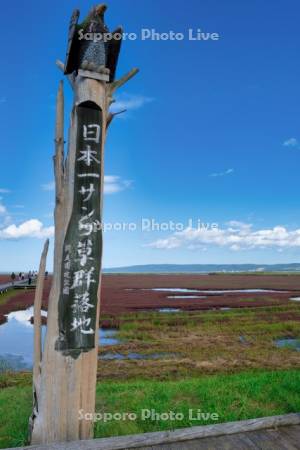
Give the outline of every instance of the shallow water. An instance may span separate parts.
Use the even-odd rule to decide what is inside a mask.
[[[177,288],[153,288],[149,289],[142,289],[145,290],[157,291],[166,292],[179,292],[186,293],[190,292],[194,293],[196,292],[200,292],[200,291],[195,289]]]
[[[25,368],[32,368],[33,352],[33,326],[30,322],[30,319],[33,315],[33,307],[27,308],[29,309],[12,312],[7,315],[7,322],[0,326],[0,365],[6,367],[6,364],[14,370],[21,370]],[[46,326],[42,326],[42,339],[44,340],[46,330]],[[47,316],[46,312],[42,310],[42,316]]]
[[[265,289],[229,289],[227,290],[206,290],[200,291],[198,292],[209,294],[217,294],[236,293],[283,293],[287,291],[280,291]]]
[[[102,346],[112,345],[116,345],[120,343],[120,340],[115,337],[118,331],[119,330],[113,329],[104,329],[100,328],[99,331],[99,344]]]
[[[160,308],[158,311],[161,313],[174,313],[179,312],[182,310],[179,308]]]
[[[9,369],[14,371],[29,370],[32,368],[33,358],[33,326],[30,321],[30,319],[33,315],[33,307],[27,308],[29,309],[12,312],[7,315],[7,322],[1,325],[0,326],[0,371],[7,370]],[[114,345],[118,344],[120,341],[116,338],[117,330],[113,329],[99,329],[99,342],[101,346]],[[42,325],[42,342],[44,342],[46,331],[46,326]],[[42,310],[42,316],[47,317],[47,312]]]
[[[289,300],[296,301],[300,301],[300,297],[290,297]]]
[[[267,289],[237,289],[215,290],[203,290],[197,289],[175,288],[152,288],[150,289],[141,289],[143,290],[147,290],[163,292],[170,292],[187,293],[191,292],[192,293],[217,294],[236,293],[284,293],[289,291],[282,291]],[[172,298],[184,298],[184,296],[178,297],[180,296],[175,296]],[[192,298],[192,296],[186,296],[186,298]]]
[[[248,342],[246,338],[242,335],[240,336],[239,337],[239,342],[241,342],[243,344],[248,344]]]
[[[182,295],[183,296],[179,295],[175,295],[173,296],[169,296],[166,298],[173,299],[193,299],[198,298],[203,299],[208,297],[206,296],[200,296],[192,295],[188,296]]]
[[[287,348],[292,349],[298,351],[300,351],[300,339],[292,338],[283,338],[275,340],[275,345],[279,348]]]

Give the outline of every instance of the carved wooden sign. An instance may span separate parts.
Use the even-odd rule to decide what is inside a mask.
[[[82,409],[91,413],[95,412],[95,401],[98,360],[98,339],[100,304],[100,288],[102,248],[102,235],[101,224],[103,189],[103,157],[106,132],[115,114],[109,111],[115,92],[137,73],[138,69],[134,68],[119,79],[115,80],[116,69],[121,43],[117,36],[123,29],[117,28],[112,34],[112,40],[103,47],[103,42],[79,40],[78,34],[81,28],[96,33],[108,31],[104,20],[105,4],[93,7],[87,17],[78,26],[79,10],[73,13],[70,24],[66,64],[58,60],[57,65],[67,77],[74,92],[74,100],[72,109],[67,154],[64,147],[64,98],[62,81],[59,87],[57,98],[54,165],[55,181],[55,227],[53,279],[48,305],[47,332],[43,348],[41,336],[41,311],[47,244],[42,255],[35,299],[34,325],[35,329],[35,355],[33,377],[33,408],[29,424],[31,444],[71,441],[93,437],[94,422],[79,419],[78,412]]]
[[[101,213],[100,208],[101,184],[101,109],[92,102],[86,102],[76,107],[77,127],[75,172],[74,177],[73,208],[64,242],[61,280],[61,290],[58,308],[59,332],[59,338],[56,344],[56,349],[76,358],[83,351],[87,351],[95,347],[95,332],[98,328],[96,324],[97,297],[102,251]]]

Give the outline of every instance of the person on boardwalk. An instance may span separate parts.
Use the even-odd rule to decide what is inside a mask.
[[[14,281],[15,283],[16,276],[14,272],[12,272],[11,277],[12,282],[12,286],[14,286]]]

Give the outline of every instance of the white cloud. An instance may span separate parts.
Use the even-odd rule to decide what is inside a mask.
[[[249,232],[249,231],[252,227],[252,224],[248,224],[240,221],[234,220],[232,220],[226,223],[226,224],[228,227],[228,231],[233,232],[239,231],[242,234]]]
[[[131,180],[123,180],[118,176],[108,175],[104,177],[104,193],[107,194],[111,194],[123,191],[124,190],[131,186],[132,182]]]
[[[138,109],[142,107],[146,104],[151,102],[155,99],[141,95],[136,95],[125,93],[118,95],[116,102],[111,105],[111,111],[113,112],[117,112],[125,109],[128,110],[134,110]]]
[[[55,189],[55,182],[54,181],[44,184],[41,185],[41,186],[44,191],[54,191]]]
[[[4,188],[0,188],[0,193],[2,194],[9,193],[12,192],[8,189]]]
[[[40,221],[36,219],[31,219],[26,221],[19,225],[12,224],[0,230],[0,239],[4,239],[7,240],[11,239],[30,238],[39,238],[39,239],[53,236],[54,232],[54,226],[46,227]]]
[[[232,174],[235,171],[233,170],[235,169],[231,168],[223,172],[219,172],[213,173],[208,176],[212,177],[220,177]]]
[[[12,223],[12,217],[10,215],[6,214],[5,214],[3,218],[2,222],[0,222],[0,232],[2,228],[6,227]]]
[[[182,231],[176,232],[164,239],[159,239],[147,245],[153,248],[161,249],[184,248],[195,248],[210,245],[220,247],[226,247],[234,251],[250,249],[263,249],[270,248],[280,250],[291,248],[296,248],[300,247],[300,229],[289,230],[282,226],[278,225],[268,229],[254,230],[252,225],[236,221],[231,221],[223,228],[197,228],[199,229],[189,227]]]
[[[290,147],[299,147],[299,143],[297,139],[292,137],[293,138],[290,138],[285,141],[284,140],[283,146]]]
[[[126,189],[132,184],[132,180],[124,180],[119,176],[110,175],[106,175],[105,177],[104,175],[104,193],[107,194],[111,194],[115,193],[120,192]],[[54,182],[50,182],[42,185],[42,189],[46,191],[53,191],[55,188],[55,184]]]
[[[6,214],[7,211],[5,206],[4,205],[0,203],[0,215]]]

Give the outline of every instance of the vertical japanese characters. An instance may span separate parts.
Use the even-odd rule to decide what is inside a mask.
[[[101,179],[101,110],[94,104],[82,104],[77,107],[77,118],[78,124],[77,129],[73,208],[65,239],[63,251],[62,286],[59,304],[59,339],[55,348],[76,357],[83,351],[87,351],[95,346],[95,341],[97,298],[102,251],[102,235],[100,211]]]

